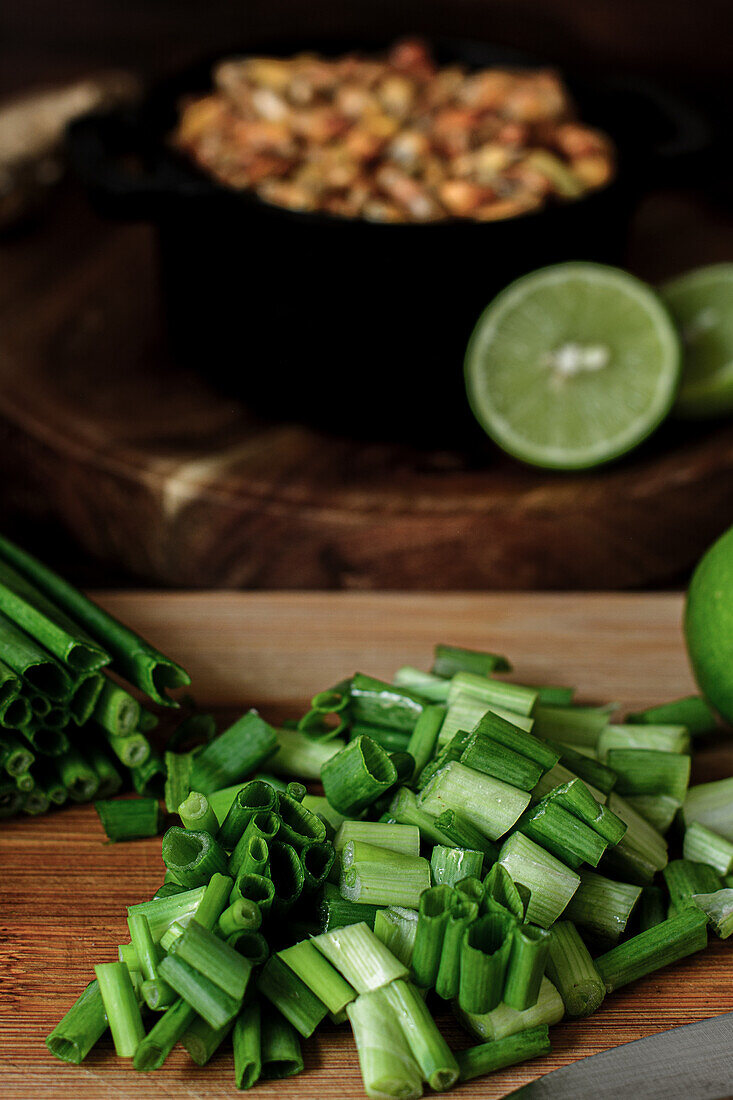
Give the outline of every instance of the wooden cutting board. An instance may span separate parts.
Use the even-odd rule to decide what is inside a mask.
[[[312,692],[358,668],[386,677],[404,662],[429,667],[433,642],[440,640],[506,652],[515,663],[516,674],[530,682],[575,684],[584,700],[617,700],[624,706],[639,707],[693,690],[680,632],[681,599],[677,596],[306,594],[107,594],[99,602],[188,667],[199,702],[224,710],[256,704],[273,717],[303,706]],[[126,935],[125,906],[152,895],[162,878],[159,838],[109,846],[92,807],[69,808],[45,817],[0,824],[0,862],[3,872],[0,912],[0,1095],[6,1100],[121,1100],[156,1097],[214,1100],[235,1096],[230,1052],[220,1053],[206,1069],[199,1069],[178,1049],[155,1075],[140,1075],[116,1059],[105,1041],[79,1068],[62,1065],[46,1053],[44,1038],[89,979],[94,963],[116,958],[116,946]],[[552,1028],[553,1054],[460,1087],[455,1097],[501,1097],[523,1083],[571,1061],[653,1033],[731,1010],[733,991],[730,946],[713,938],[707,951],[611,995],[593,1018]],[[364,1096],[349,1028],[325,1027],[303,1045],[307,1071],[295,1080],[258,1086],[257,1097],[357,1099]],[[733,743],[722,738],[695,757],[695,782],[733,774]],[[448,1015],[443,1028],[451,1044],[470,1044]]]
[[[0,506],[4,513],[43,521],[45,531],[61,528],[95,558],[153,583],[183,587],[444,589],[623,588],[677,584],[713,539],[733,522],[733,432],[730,423],[685,427],[670,422],[644,447],[610,469],[569,475],[526,468],[487,445],[471,455],[432,440],[423,448],[348,439],[348,420],[331,436],[301,425],[255,420],[240,401],[225,398],[207,383],[205,363],[197,376],[176,367],[168,358],[161,324],[153,233],[147,227],[104,224],[93,217],[78,194],[70,196],[32,236],[0,244]],[[705,208],[669,202],[651,207],[635,235],[638,273],[655,280],[697,264],[729,257],[733,229]]]

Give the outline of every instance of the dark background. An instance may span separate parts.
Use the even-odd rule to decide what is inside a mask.
[[[730,93],[733,64],[733,0],[512,0],[327,0],[316,5],[303,0],[130,0],[121,4],[102,0],[1,0],[0,5],[0,96],[40,84],[62,81],[108,66],[129,67],[153,78],[203,55],[256,44],[272,36],[312,38],[385,39],[409,33],[473,37],[519,48],[572,71],[590,69],[596,74],[625,75],[654,81],[696,107],[710,121],[715,141],[707,164],[650,197],[640,213],[627,256],[628,266],[652,281],[695,264],[733,258],[732,170],[728,166]],[[82,555],[54,527],[51,547],[43,524],[5,514],[2,527],[67,570],[78,583],[140,583]]]

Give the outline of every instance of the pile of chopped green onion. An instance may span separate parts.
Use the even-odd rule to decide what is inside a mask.
[[[164,763],[146,736],[158,723],[158,717],[139,703],[140,694],[159,706],[176,706],[166,692],[190,682],[186,672],[22,549],[0,535],[0,819],[22,813],[37,815],[68,801],[80,803],[108,799],[127,787],[142,795],[154,794],[165,773]],[[114,831],[116,836],[154,835],[160,822],[155,800],[128,812],[130,818],[125,826],[119,813]],[[124,679],[135,691],[135,695],[119,682]]]
[[[303,1071],[302,1045],[324,1021],[352,1027],[367,1096],[405,1100],[422,1095],[425,1084],[436,1091],[549,1052],[548,1028],[564,1018],[589,1016],[613,990],[706,947],[709,924],[721,938],[733,934],[733,778],[688,789],[691,740],[714,729],[715,718],[702,699],[692,697],[611,722],[613,707],[576,706],[571,688],[522,686],[496,678],[511,668],[503,657],[440,645],[431,673],[403,667],[389,684],[360,673],[318,694],[300,721],[278,731],[252,710],[200,749],[167,755],[166,803],[180,815],[162,838],[165,878],[154,897],[128,908],[129,941],[120,945],[47,1039],[49,1050],[66,1062],[80,1063],[109,1028],[116,1051],[139,1071],[157,1070],[178,1042],[203,1066],[226,1041],[232,1044],[237,1088]],[[477,1045],[451,1051],[433,1017],[449,1006]],[[682,851],[670,861],[666,835],[673,825]]]

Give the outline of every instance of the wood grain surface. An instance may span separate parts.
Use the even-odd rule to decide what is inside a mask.
[[[223,397],[207,383],[205,363],[196,375],[170,362],[160,322],[154,238],[148,227],[101,224],[77,195],[69,195],[34,235],[2,244],[0,271],[0,504],[5,514],[42,522],[47,530],[62,528],[90,556],[149,582],[184,587],[445,589],[624,588],[678,583],[713,539],[733,522],[733,430],[730,423],[686,427],[670,422],[644,447],[609,469],[566,475],[523,467],[487,444],[475,454],[435,445],[419,447],[348,439],[348,419],[333,436],[302,425],[255,420],[241,402]],[[655,280],[697,264],[730,257],[732,220],[678,194],[649,205],[634,234],[635,270]]]
[[[198,701],[223,710],[255,704],[274,717],[302,706],[313,691],[358,668],[384,676],[406,661],[427,667],[435,640],[494,649],[511,655],[518,677],[537,682],[573,683],[585,700],[618,700],[623,706],[637,707],[692,691],[680,629],[681,600],[678,596],[277,594],[106,594],[100,602],[190,668]],[[105,1040],[78,1069],[55,1062],[42,1040],[84,986],[95,962],[111,960],[126,933],[125,906],[151,896],[163,877],[159,838],[109,846],[92,807],[72,807],[44,817],[0,824],[1,901],[0,906],[0,1095],[5,1100],[130,1100],[182,1097],[191,1100],[217,1100],[235,1095],[230,1051],[218,1054],[206,1070],[195,1066],[177,1049],[160,1072],[143,1076],[115,1058]],[[556,1067],[619,1044],[730,1010],[733,994],[730,945],[713,939],[707,951],[611,995],[593,1018],[552,1028],[552,1055],[462,1086],[455,1096],[497,1098]],[[258,1086],[257,1097],[352,1100],[363,1097],[355,1052],[348,1028],[326,1027],[304,1045],[306,1072],[295,1080]],[[733,743],[721,737],[695,757],[695,782],[733,774]],[[452,1044],[469,1045],[466,1037],[447,1016],[444,1031]]]

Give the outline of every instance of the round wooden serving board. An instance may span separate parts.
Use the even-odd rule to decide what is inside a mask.
[[[402,444],[358,442],[297,425],[255,420],[242,405],[207,386],[205,364],[198,376],[180,370],[167,356],[158,307],[153,236],[146,227],[103,224],[71,193],[31,236],[0,245],[0,502],[5,512],[54,521],[91,553],[148,580],[169,585],[289,588],[613,588],[664,584],[683,576],[711,540],[733,521],[733,425],[686,427],[670,423],[645,448],[611,468],[584,475],[562,475],[524,468],[489,447],[471,457],[440,448],[421,450]],[[246,334],[240,354],[246,361]]]

